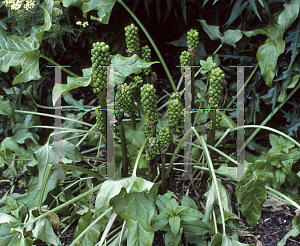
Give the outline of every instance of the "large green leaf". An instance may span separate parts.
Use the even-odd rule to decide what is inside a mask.
[[[35,227],[32,231],[32,233],[34,237],[39,239],[46,243],[51,244],[55,246],[60,246],[62,245],[59,239],[56,234],[55,234],[51,225],[48,219],[46,218],[42,218],[36,222],[36,226]]]
[[[88,1],[80,0],[62,0],[63,6],[66,7],[74,6],[82,10],[83,14],[83,18],[87,18],[88,11],[89,12],[93,10],[97,10],[98,18],[91,16],[92,21],[93,20],[97,20],[102,23],[104,24],[108,24],[111,12],[117,0],[92,0]]]
[[[273,156],[265,161],[258,160],[253,164],[249,164],[245,174],[245,180],[240,180],[237,184],[236,192],[235,193],[242,206],[242,214],[246,217],[247,221],[250,226],[255,226],[259,219],[261,215],[262,207],[267,198],[267,193],[265,188],[265,184],[273,178],[273,174],[270,171],[270,162],[277,157]]]
[[[155,211],[155,206],[157,194],[157,187],[156,185],[148,192],[142,192],[126,193],[123,188],[120,194],[115,197],[111,200],[112,205],[114,209],[114,212],[121,216],[127,223],[128,227],[128,232],[127,245],[146,246],[151,246],[153,242],[154,236],[154,231],[150,224],[150,223]]]
[[[286,31],[295,20],[299,14],[300,4],[300,0],[291,0],[290,4],[284,4],[284,10],[280,13],[274,15],[270,22],[267,26],[263,28],[250,31],[242,31],[248,37],[254,36],[260,34],[267,36],[268,38],[263,45],[260,46],[257,52],[257,57],[262,74],[265,81],[267,85],[271,87],[273,79],[275,75],[275,70],[277,62],[278,57],[284,52],[285,47],[285,43],[283,39],[284,32]]]
[[[10,101],[4,101],[3,96],[0,96],[0,114],[3,115],[10,116],[8,117],[12,118],[15,123],[17,122],[15,117],[14,114],[14,110],[12,106],[11,105]],[[1,63],[1,59],[0,61]]]
[[[46,2],[40,5],[44,12],[44,25],[40,26],[36,26],[32,27],[31,31],[31,35],[28,37],[22,37],[13,35],[11,36],[7,35],[4,29],[0,26],[0,71],[7,73],[11,66],[18,72],[18,76],[15,77],[13,84],[15,84],[23,82],[27,82],[31,80],[37,80],[41,78],[39,70],[39,59],[40,55],[39,48],[43,37],[44,31],[48,31],[51,27],[51,20],[48,8],[46,8]]]
[[[95,205],[96,213],[103,211],[109,207],[109,203],[112,198],[119,194],[121,190],[123,187],[125,188],[127,193],[138,192],[149,192],[153,185],[155,185],[151,182],[143,179],[144,178],[138,177],[129,177],[131,178],[126,178],[122,180],[108,180],[103,183],[97,195]]]
[[[239,29],[233,30],[228,30],[223,33],[225,34],[222,34],[219,30],[220,26],[208,25],[205,20],[199,20],[204,30],[209,36],[211,40],[220,40],[222,44],[227,44],[234,47],[236,46],[236,42],[238,42],[242,37],[243,36],[241,31]]]
[[[68,76],[67,79],[67,84],[61,84],[61,87],[58,87],[54,86],[54,88],[52,92],[52,98],[53,106],[55,106],[56,101],[63,95],[69,91],[73,89],[75,89],[79,87],[86,87],[90,84],[91,80],[91,76],[76,77],[72,77]],[[56,92],[61,89],[61,93]]]
[[[111,66],[115,66],[114,69],[114,83],[118,85],[123,83],[126,77],[131,74],[133,73],[137,74],[141,72],[143,68],[147,68],[151,66],[152,64],[159,63],[158,61],[154,62],[147,62],[138,57],[135,53],[132,57],[124,57],[119,54],[115,55],[112,55]]]

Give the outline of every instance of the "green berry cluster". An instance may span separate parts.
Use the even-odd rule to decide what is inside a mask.
[[[148,45],[145,45],[145,46],[141,48],[141,58],[146,61],[149,62],[151,62],[151,50]],[[143,70],[143,71],[145,75],[149,75],[151,70],[151,67],[149,67],[144,69]]]
[[[180,94],[174,92],[170,97],[168,109],[169,113],[169,116],[168,127],[171,128],[178,126],[181,114],[181,113]]]
[[[157,101],[156,96],[156,90],[152,84],[144,84],[142,88],[141,86],[141,102],[143,106],[144,111],[146,115],[146,119],[150,120],[155,123],[157,123],[159,115],[158,114],[158,110],[156,106]]]
[[[209,83],[210,81],[209,88],[209,103],[212,108],[218,108],[220,102],[222,98],[223,87],[223,83],[225,75],[223,71],[223,70],[218,67],[215,69],[213,69],[211,73]]]
[[[168,127],[164,127],[160,129],[159,136],[159,149],[162,155],[164,155],[166,152],[170,143],[170,129]]]
[[[124,113],[128,113],[131,117],[132,116],[134,115],[133,100],[132,94],[130,88],[130,86],[126,84],[128,83],[123,83],[122,85],[118,85],[117,88],[116,96],[115,97],[115,112],[116,116],[118,119],[122,118],[122,117]]]
[[[148,147],[146,153],[146,160],[149,161],[155,158],[158,152],[159,144],[156,138],[155,137],[151,137],[150,139],[149,137],[148,143]]]
[[[140,46],[139,33],[138,35],[139,28],[137,27],[133,24],[131,24],[124,28],[125,29],[126,45],[128,50],[132,52],[140,52]]]
[[[218,111],[217,110],[216,117],[216,126],[220,126],[220,124],[222,117],[221,113]],[[212,123],[209,123],[207,127],[209,130],[212,130]]]
[[[189,48],[190,46],[192,50],[194,50],[198,48],[199,44],[199,35],[198,31],[191,29],[192,30],[188,31],[187,36],[187,44]]]
[[[92,80],[90,85],[93,87],[93,92],[96,93],[102,92],[106,87],[107,85],[107,67],[103,67],[105,66],[109,66],[111,62],[110,57],[110,47],[103,42],[96,42],[98,43],[94,43],[91,52],[92,58],[91,56],[92,66]]]
[[[151,128],[152,128],[150,123],[149,125],[149,119],[148,121],[147,117],[144,123],[145,128],[144,132],[146,139],[150,133],[151,135]]]
[[[186,66],[190,66],[191,64],[191,56],[190,52],[186,51],[183,51],[180,56],[180,64],[182,67]]]
[[[138,97],[139,99],[140,93],[140,89],[143,82],[143,80],[141,76],[135,76],[134,79],[134,81],[130,82],[130,86],[131,88],[132,94],[135,100],[137,101]]]
[[[99,132],[106,138],[106,131],[103,121],[101,110],[100,110],[96,117],[96,121],[98,128]]]

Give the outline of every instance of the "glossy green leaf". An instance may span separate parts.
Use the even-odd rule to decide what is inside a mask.
[[[293,0],[288,4],[284,4],[284,9],[281,13],[273,15],[273,18],[267,26],[263,28],[250,31],[242,31],[248,37],[254,36],[258,34],[262,34],[268,37],[264,44],[260,46],[257,52],[257,57],[259,64],[260,69],[264,79],[267,85],[271,87],[273,79],[275,75],[275,70],[277,62],[278,57],[284,52],[285,47],[285,43],[283,39],[283,34],[295,20],[299,14],[300,3],[299,0]]]
[[[170,215],[164,212],[161,212],[161,213],[157,215],[152,219],[151,223],[154,230],[159,227],[167,225],[169,223],[169,219]]]
[[[36,226],[35,227],[32,231],[32,233],[34,237],[39,239],[50,244],[52,244],[55,246],[60,246],[62,245],[59,239],[56,234],[55,234],[51,225],[48,219],[46,218],[42,218],[36,222]]]
[[[253,164],[250,164],[247,169],[245,175],[245,180],[240,180],[237,184],[236,192],[235,193],[238,199],[242,205],[242,213],[246,218],[249,225],[255,226],[259,219],[261,215],[262,207],[267,198],[267,193],[264,185],[274,177],[270,171],[270,163],[272,160],[270,157],[270,160],[264,161],[258,161]]]
[[[214,235],[211,241],[210,246],[221,246],[222,244],[222,236],[218,231],[218,233]]]
[[[4,101],[3,96],[0,96],[0,115],[5,115],[11,118],[12,118],[15,123],[17,122],[14,114],[14,110],[12,106],[11,105],[10,101]]]
[[[143,68],[147,68],[151,66],[153,64],[159,63],[158,61],[154,62],[146,62],[140,58],[135,54],[133,56],[129,57],[124,57],[119,54],[115,55],[112,55],[111,65],[114,66],[114,83],[118,85],[123,83],[128,75],[132,74],[133,73],[137,74],[141,72]]]
[[[11,137],[7,137],[3,139],[0,145],[0,151],[3,150],[6,156],[6,149],[8,149],[12,151],[21,155],[22,153],[21,149],[14,139],[12,139]]]
[[[171,230],[174,235],[178,233],[179,232],[180,224],[180,217],[178,216],[170,216],[169,219],[169,225],[171,226]]]
[[[220,26],[208,25],[205,20],[199,20],[204,30],[209,36],[211,40],[221,40],[222,45],[223,44],[227,44],[234,47],[236,46],[235,44],[243,37],[242,33],[239,29],[233,30],[228,30],[223,33],[225,34],[222,34],[219,30]]]
[[[88,11],[89,12],[93,10],[97,10],[98,17],[91,16],[91,20],[96,20],[104,24],[108,24],[111,13],[114,6],[117,1],[118,0],[100,0],[102,1],[94,0],[85,1],[79,0],[62,0],[63,6],[66,7],[74,6],[82,10],[84,19],[85,18],[87,18]]]
[[[196,209],[191,208],[187,208],[187,209],[180,212],[179,215],[181,220],[184,221],[194,221],[200,219],[198,218],[203,218],[203,214],[201,212]]]
[[[197,207],[195,203],[191,198],[187,196],[183,196],[181,201],[181,205],[189,208],[197,209]]]
[[[221,111],[220,112],[220,113],[222,116],[220,124],[221,127],[232,128],[238,127],[237,126],[237,125],[231,118]]]
[[[151,182],[143,179],[144,178],[138,177],[129,177],[131,178],[126,178],[122,180],[108,180],[103,183],[97,195],[95,205],[96,213],[103,211],[109,207],[109,203],[111,199],[112,198],[120,193],[120,192],[123,187],[125,188],[127,193],[138,192],[149,192],[153,185],[155,185]]]
[[[206,233],[211,231],[211,230],[202,220],[198,219],[199,220],[191,221],[182,221],[181,224],[183,229],[184,227],[185,232],[196,235],[202,235]]]
[[[23,82],[27,82],[31,80],[37,80],[41,78],[39,70],[39,60],[40,54],[39,50],[40,44],[43,38],[44,31],[48,31],[51,27],[51,21],[49,11],[49,9],[46,9],[46,2],[40,5],[44,13],[44,25],[40,26],[35,26],[31,28],[31,35],[28,37],[22,37],[14,35],[11,36],[6,34],[5,30],[0,26],[0,71],[7,73],[10,67],[12,67],[19,73],[14,79],[13,84],[15,84]]]
[[[20,221],[14,217],[8,214],[1,212],[0,213],[0,224],[5,223],[6,223],[12,228],[17,227],[23,224],[22,223],[21,221]]]
[[[298,215],[294,217],[292,223],[294,228],[296,228],[299,232],[300,230],[300,215]]]
[[[52,102],[54,107],[56,102],[62,95],[73,89],[75,89],[79,87],[86,87],[90,84],[91,80],[91,76],[76,77],[72,77],[68,76],[67,79],[67,84],[61,84],[61,86],[57,87],[55,85],[52,91]],[[62,92],[58,94],[58,90]]]
[[[172,246],[178,246],[179,243],[181,239],[182,231],[183,233],[183,228],[181,228],[179,232],[175,235],[173,234],[171,230],[170,230],[165,234],[165,238],[164,239],[165,245]]]
[[[128,193],[123,189],[120,194],[112,198],[111,202],[115,212],[127,222],[128,228],[128,232],[127,245],[151,246],[153,242],[154,236],[154,231],[150,224],[151,218],[153,217],[155,210],[155,205],[157,194],[157,187],[155,184],[149,192],[138,192]]]

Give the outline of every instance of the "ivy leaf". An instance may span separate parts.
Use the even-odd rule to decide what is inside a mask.
[[[262,34],[268,37],[264,44],[260,46],[257,52],[257,57],[259,64],[260,69],[262,74],[265,81],[268,86],[272,87],[272,82],[275,75],[275,71],[278,57],[284,52],[285,47],[285,43],[283,39],[284,33],[295,20],[299,14],[300,4],[298,0],[293,0],[288,4],[284,4],[284,10],[280,13],[274,15],[270,22],[267,26],[263,28],[250,31],[242,31],[248,37],[254,36],[258,34]]]
[[[87,18],[88,11],[89,12],[93,10],[97,10],[98,17],[91,16],[91,20],[96,20],[104,24],[108,24],[111,13],[114,6],[117,1],[118,0],[100,0],[102,1],[96,0],[85,1],[79,0],[62,0],[63,6],[66,7],[74,6],[82,10],[84,19],[85,18]]]
[[[115,66],[114,69],[114,83],[118,85],[123,83],[128,75],[132,74],[133,73],[137,74],[141,72],[143,68],[147,68],[151,66],[152,64],[159,63],[158,61],[154,62],[147,62],[138,57],[135,53],[132,57],[124,57],[119,54],[115,55],[112,55],[111,66]]]
[[[13,85],[24,82],[27,82],[31,80],[37,80],[41,78],[39,70],[39,60],[40,54],[39,49],[41,42],[43,39],[44,31],[48,31],[51,27],[51,21],[49,12],[46,8],[46,2],[40,5],[44,12],[44,25],[40,26],[36,26],[32,27],[30,37],[22,37],[14,35],[11,36],[6,34],[5,30],[0,26],[0,71],[7,73],[10,67],[12,67],[16,70],[18,74],[13,81]]]

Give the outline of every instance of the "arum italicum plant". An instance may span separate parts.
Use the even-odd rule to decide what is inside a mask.
[[[66,213],[64,221],[79,221],[71,245],[124,245],[127,239],[127,245],[152,245],[154,237],[154,230],[165,230],[165,243],[177,246],[184,235],[186,244],[195,242],[203,245],[205,240],[211,240],[211,245],[228,244],[238,244],[237,233],[232,233],[234,227],[229,219],[232,214],[230,196],[221,181],[223,176],[235,179],[237,161],[217,148],[226,140],[231,138],[230,133],[240,129],[230,121],[229,117],[222,113],[220,120],[213,112],[210,142],[205,132],[200,133],[201,127],[194,119],[193,127],[183,134],[178,133],[182,110],[181,97],[184,91],[176,92],[181,86],[176,87],[155,44],[141,23],[121,0],[117,1],[127,9],[146,36],[165,68],[174,92],[170,96],[168,104],[168,121],[163,121],[158,115],[155,84],[150,81],[148,76],[151,71],[149,47],[139,48],[138,27],[133,24],[126,28],[128,40],[128,57],[114,56],[109,53],[110,47],[103,42],[95,42],[91,52],[92,67],[83,71],[84,76],[80,77],[64,68],[61,69],[69,74],[68,83],[76,86],[89,85],[97,95],[101,107],[92,107],[84,113],[75,116],[59,117],[66,122],[60,129],[62,134],[73,133],[62,139],[63,148],[68,150],[62,158],[63,164],[55,164],[51,156],[55,155],[54,133],[50,134],[44,146],[39,146],[34,137],[30,141],[20,140],[20,131],[13,138],[8,137],[1,143],[0,152],[1,162],[10,167],[8,171],[18,172],[24,162],[30,159],[31,163],[22,172],[33,172],[26,197],[18,199],[13,198],[12,194],[6,194],[6,201],[0,212],[1,233],[0,242],[4,245],[32,245],[34,239],[41,238],[49,244],[60,245],[57,235],[52,231],[49,218],[57,213]],[[265,125],[272,118],[273,112],[259,125],[241,126],[246,129],[257,128],[246,140],[245,145],[249,144],[260,129],[271,131],[269,136],[272,147],[259,158],[252,156],[246,161],[245,180],[238,180],[234,183],[238,200],[241,204],[241,210],[250,225],[254,227],[260,217],[261,209],[267,194],[271,194],[300,209],[299,205],[280,190],[284,176],[288,181],[291,166],[299,159],[299,143],[289,136]],[[104,178],[95,172],[75,165],[82,157],[102,161],[105,165],[105,159],[83,156],[105,145],[106,105],[106,71],[103,66],[122,64],[125,66],[139,61],[142,65],[137,69],[133,67],[131,73],[137,76],[128,78],[129,82],[124,81],[128,74],[116,71],[124,80],[117,81],[115,99],[117,104],[115,108],[119,127],[116,133],[116,154],[123,173],[118,169],[115,174],[122,180]],[[179,206],[175,195],[167,191],[166,179],[170,178],[172,188],[172,170],[183,171],[175,168],[175,159],[181,154],[187,134],[192,134],[197,141],[191,143],[195,152],[202,152],[201,158],[190,157],[194,169],[193,176],[197,178],[207,172],[209,177],[207,184],[206,203],[204,207],[195,181],[191,180],[187,187],[193,189],[205,211],[204,215],[198,210],[194,201],[184,195]],[[19,128],[17,124],[13,125],[13,131],[22,130],[25,136],[35,136],[27,129],[42,128],[56,129],[51,126],[41,126],[32,119],[39,116],[57,118],[55,115],[26,110],[15,109],[17,104],[9,102],[11,94],[4,100],[1,94],[0,115],[15,120],[22,116],[25,124]],[[202,69],[202,74],[208,71],[207,81],[204,92],[209,88],[209,103],[215,110],[220,104],[224,74],[211,59],[207,60]],[[193,65],[199,44],[199,33],[191,29],[188,33],[188,49],[181,58],[185,66]],[[95,124],[83,122],[82,117],[89,110],[99,110]],[[44,3],[45,25],[38,28],[32,27],[37,32],[44,32],[51,24],[49,12]],[[25,95],[26,101],[29,97],[36,108],[50,109],[37,104],[26,85],[19,95]],[[55,178],[56,168],[62,168],[62,177],[77,178],[75,182],[68,183],[65,179],[58,182]],[[275,114],[299,88],[298,80],[293,90],[286,96],[286,100],[274,109]],[[97,141],[97,147],[79,152],[82,143]],[[148,168],[148,180],[138,176],[138,170],[146,177],[142,171],[151,165],[155,166],[153,170]],[[213,152],[218,152],[228,163],[217,163],[219,159],[214,158]],[[300,230],[299,215],[293,219],[294,230]],[[3,241],[8,239],[1,236],[4,231],[13,236],[12,242]],[[56,65],[60,65],[43,55],[39,56]],[[39,45],[41,35],[37,35],[34,45]],[[77,123],[79,127],[68,127],[69,122]],[[13,43],[14,38],[7,35],[5,38]],[[11,4],[12,10],[21,6]],[[72,211],[69,206],[73,206],[80,209]],[[21,159],[25,152],[29,157]],[[162,195],[158,196],[158,184]],[[166,163],[166,154],[171,157]],[[254,71],[247,80],[246,85],[253,75]],[[129,115],[131,124],[126,123]],[[97,178],[97,182],[92,182],[92,178]],[[146,83],[142,80],[146,74]],[[192,72],[193,80],[196,75]],[[228,162],[234,163],[229,167]],[[281,179],[276,178],[277,173]]]

